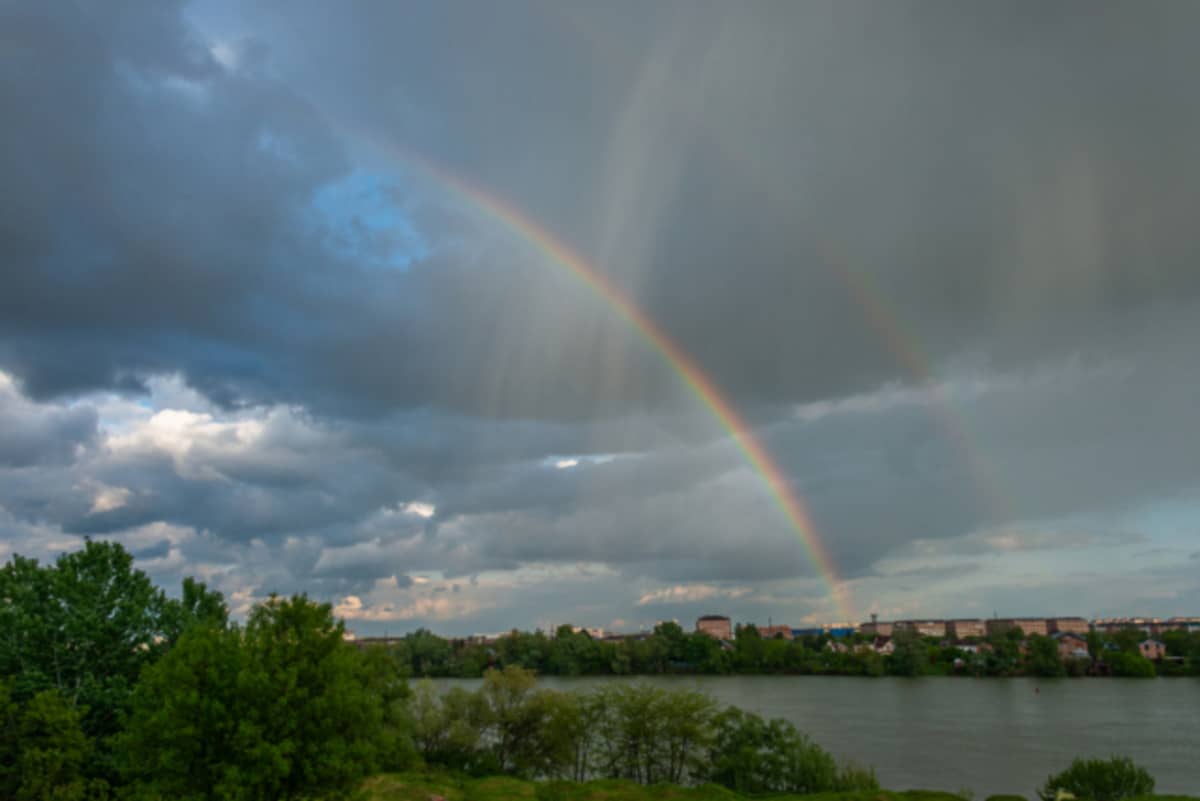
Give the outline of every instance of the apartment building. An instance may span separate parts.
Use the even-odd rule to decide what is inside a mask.
[[[983,637],[986,633],[986,627],[983,619],[954,619],[946,621],[946,629],[948,636],[957,639],[962,639],[970,637]]]
[[[730,640],[733,636],[732,626],[730,618],[719,615],[708,615],[698,618],[696,624],[696,631],[713,637],[719,640]]]
[[[1045,636],[1049,634],[1047,619],[1043,618],[994,618],[986,621],[987,634],[1002,634],[1013,628],[1019,628],[1026,636],[1037,634]]]

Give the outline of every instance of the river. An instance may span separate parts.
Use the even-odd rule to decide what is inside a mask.
[[[874,767],[882,786],[889,789],[971,790],[979,801],[991,794],[1016,793],[1032,799],[1047,776],[1066,767],[1074,757],[1129,756],[1157,779],[1156,793],[1200,793],[1200,680],[1042,679],[889,678],[736,676],[732,677],[544,678],[542,685],[558,689],[576,689],[607,681],[641,680],[663,686],[686,686],[704,690],[719,701],[770,717],[784,717],[836,756]],[[479,680],[444,680],[448,684],[476,687]]]

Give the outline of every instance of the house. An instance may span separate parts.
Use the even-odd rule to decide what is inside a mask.
[[[781,625],[767,626],[758,627],[758,632],[763,639],[768,639],[779,638],[789,640],[793,640],[793,631],[791,627]]]
[[[894,644],[890,636],[879,636],[875,638],[872,646],[876,653],[883,655],[893,654],[895,648]]]
[[[1067,631],[1060,631],[1050,635],[1057,643],[1060,659],[1086,659],[1090,658],[1087,639],[1075,633]]]
[[[985,642],[958,640],[952,643],[953,647],[963,652],[973,654],[983,653],[991,650],[991,645]]]
[[[732,640],[733,634],[730,618],[718,615],[706,615],[698,618],[696,625],[696,631],[723,641]]]
[[[846,653],[850,650],[845,644],[831,640],[826,643],[825,648],[836,653]]]
[[[1139,643],[1139,650],[1142,656],[1153,661],[1158,661],[1162,659],[1166,656],[1166,647],[1164,643],[1155,639],[1148,639]]]

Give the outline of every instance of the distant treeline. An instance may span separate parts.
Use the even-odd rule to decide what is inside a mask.
[[[706,634],[687,632],[674,622],[660,623],[651,635],[596,639],[565,624],[552,634],[516,631],[489,641],[445,639],[423,629],[386,641],[386,650],[415,677],[480,677],[487,669],[517,666],[550,676],[692,674],[767,674],[881,676],[956,675],[979,676],[1064,676],[1109,675],[1127,677],[1152,677],[1156,675],[1200,675],[1200,632],[1165,632],[1160,639],[1166,644],[1166,658],[1153,663],[1138,650],[1145,633],[1133,628],[1107,635],[1094,632],[1087,635],[1088,657],[1063,659],[1055,639],[1035,634],[1026,637],[1019,628],[961,641],[965,648],[938,638],[921,636],[911,630],[898,632],[892,639],[893,653],[880,654],[872,646],[872,638],[858,634],[836,639],[829,635],[803,636],[791,640],[761,637],[754,625],[739,626],[731,643],[726,644]]]

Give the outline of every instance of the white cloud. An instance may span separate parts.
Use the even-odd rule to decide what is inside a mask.
[[[657,589],[645,593],[638,598],[637,605],[687,603],[702,601],[716,598],[729,599],[744,598],[754,591],[749,587],[724,587],[708,584],[680,584]]]

